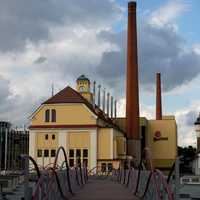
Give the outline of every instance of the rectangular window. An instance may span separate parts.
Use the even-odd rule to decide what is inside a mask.
[[[44,152],[44,157],[49,157],[49,150],[45,149]]]
[[[57,150],[53,149],[51,151],[51,157],[55,157],[56,153],[56,151]]]
[[[43,150],[39,149],[37,151],[37,157],[42,157],[42,151]]]
[[[81,165],[81,159],[79,157],[76,161],[76,165],[79,166]]]
[[[112,163],[108,163],[108,170],[109,172],[112,171],[113,167]]]
[[[101,166],[101,171],[104,172],[106,171],[106,163],[102,163]]]
[[[69,166],[72,167],[74,166],[74,159],[69,159]]]
[[[75,150],[71,149],[69,151],[69,157],[74,157],[74,151]]]
[[[83,157],[88,157],[88,149],[83,149]]]
[[[76,157],[81,157],[81,151],[82,150],[78,149],[76,151]]]
[[[83,159],[83,166],[86,167],[88,166],[88,159]]]

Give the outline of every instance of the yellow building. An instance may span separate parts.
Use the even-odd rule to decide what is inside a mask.
[[[90,81],[83,75],[77,79],[77,91],[68,86],[46,101],[31,115],[30,136],[30,143],[29,150],[30,154],[37,162],[39,166],[45,166],[53,162],[57,148],[62,145],[68,154],[69,164],[71,167],[78,163],[87,163],[89,170],[99,165],[110,167],[114,165],[118,167],[119,162],[125,158],[126,154],[126,141],[123,130],[118,126],[114,124],[112,119],[111,119],[99,108],[95,104],[95,108],[92,103],[92,95],[90,91]],[[62,156],[60,156],[59,163],[61,166],[63,160]]]
[[[171,168],[174,162],[177,155],[177,126],[176,121],[174,116],[163,116],[161,120],[157,120],[153,119],[149,120],[148,119],[144,117],[140,117],[140,130],[141,148],[141,152],[143,151],[145,147],[149,148],[151,152],[153,164],[154,167],[159,169],[163,171],[169,171]],[[122,128],[122,130],[126,131],[125,122],[126,118],[118,118],[115,120],[117,125]]]
[[[113,166],[117,168],[120,162],[126,159],[126,152],[127,148],[126,143],[126,135],[125,118],[111,118],[106,114],[96,105],[94,107],[93,99],[93,95],[90,90],[90,80],[83,75],[77,79],[77,85],[75,90],[68,86],[46,101],[31,115],[30,136],[30,145],[29,150],[30,154],[37,162],[41,166],[45,166],[53,162],[56,151],[59,146],[63,146],[68,154],[68,160],[71,167],[79,163],[87,163],[89,170],[97,166],[108,167]],[[144,117],[140,117],[140,128],[141,152],[145,147],[149,147],[152,153],[152,157],[154,166],[163,170],[169,170],[171,167],[177,155],[177,128],[175,118],[172,116],[166,116],[159,120],[149,120]],[[63,160],[63,156],[59,156],[59,164],[61,165]]]

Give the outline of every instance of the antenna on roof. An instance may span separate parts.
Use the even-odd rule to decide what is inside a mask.
[[[52,82],[52,96],[54,96],[54,84]]]

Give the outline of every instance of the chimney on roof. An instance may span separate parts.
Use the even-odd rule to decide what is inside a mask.
[[[110,93],[107,93],[107,114],[109,118],[110,114],[110,110],[109,105],[110,107],[109,103],[110,105]]]
[[[103,107],[102,105],[103,109],[102,107],[104,114],[105,112],[105,106],[106,96],[105,98],[106,89],[104,87],[103,94]]]
[[[98,106],[100,109],[101,103],[101,85],[98,85]]]
[[[140,145],[141,147],[140,140],[139,116],[139,98],[138,77],[138,65],[137,44],[137,32],[136,11],[136,2],[129,2],[128,5],[128,28],[127,33],[128,31],[127,44],[127,75],[126,96],[126,130],[128,141],[128,155],[131,155],[136,158],[136,160],[140,159]]]
[[[95,105],[96,95],[96,81],[94,81],[93,84],[93,106],[95,109]]]
[[[156,73],[156,120],[162,120],[162,104],[161,89],[161,75],[160,73]]]
[[[111,96],[111,118],[113,118],[113,96]]]
[[[114,104],[114,118],[117,118],[117,101],[115,99]]]

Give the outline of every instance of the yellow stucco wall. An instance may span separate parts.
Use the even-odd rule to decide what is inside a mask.
[[[92,93],[88,92],[81,92],[81,95],[91,103],[92,103],[92,99],[93,101],[92,97]]]
[[[78,125],[82,124],[85,125],[92,124],[96,124],[96,120],[94,114],[83,104],[73,103],[75,104],[60,104],[42,105],[41,109],[38,110],[33,116],[31,121],[31,125],[56,125],[54,124],[61,125]],[[48,109],[55,109],[56,111],[56,122],[45,122],[45,111]]]
[[[82,151],[83,149],[87,149],[88,151],[88,168],[91,169],[91,151],[92,151],[90,143],[90,133],[87,131],[74,131],[72,132],[68,132],[68,145],[69,149],[73,149],[74,151],[78,149],[80,149]],[[81,156],[83,160],[83,155],[81,155]]]
[[[118,158],[123,158],[126,154],[126,141],[125,137],[119,136],[115,139],[117,140],[117,152]]]
[[[114,145],[114,152],[116,152],[116,157],[113,158],[118,158],[123,159],[125,157],[126,153],[126,138],[125,138],[123,133],[120,131],[116,129],[113,129],[113,132],[114,142],[116,142],[116,145]]]
[[[113,147],[113,137],[112,130],[114,129],[110,128],[99,128],[98,131],[98,159],[112,159],[113,157],[113,151],[112,153],[113,149],[112,149]]]
[[[75,131],[77,132],[68,132],[68,144],[69,148],[77,148],[75,149],[82,148],[88,148],[90,153],[90,136],[89,132],[85,131],[80,131],[82,132]]]
[[[167,119],[165,120],[149,120],[148,122],[148,126],[146,138],[146,143],[148,147],[150,147],[152,154],[154,164],[159,167],[170,167],[172,163],[177,155],[177,128],[176,121],[174,120]],[[160,131],[162,139],[163,138],[167,138],[167,140],[154,140],[155,134],[156,131]]]
[[[56,149],[58,146],[58,133],[54,132],[56,133],[38,132],[36,134],[36,143],[37,149]],[[46,135],[48,135],[48,139],[46,141],[45,136]],[[52,136],[53,135],[55,135],[55,139],[53,141]]]

